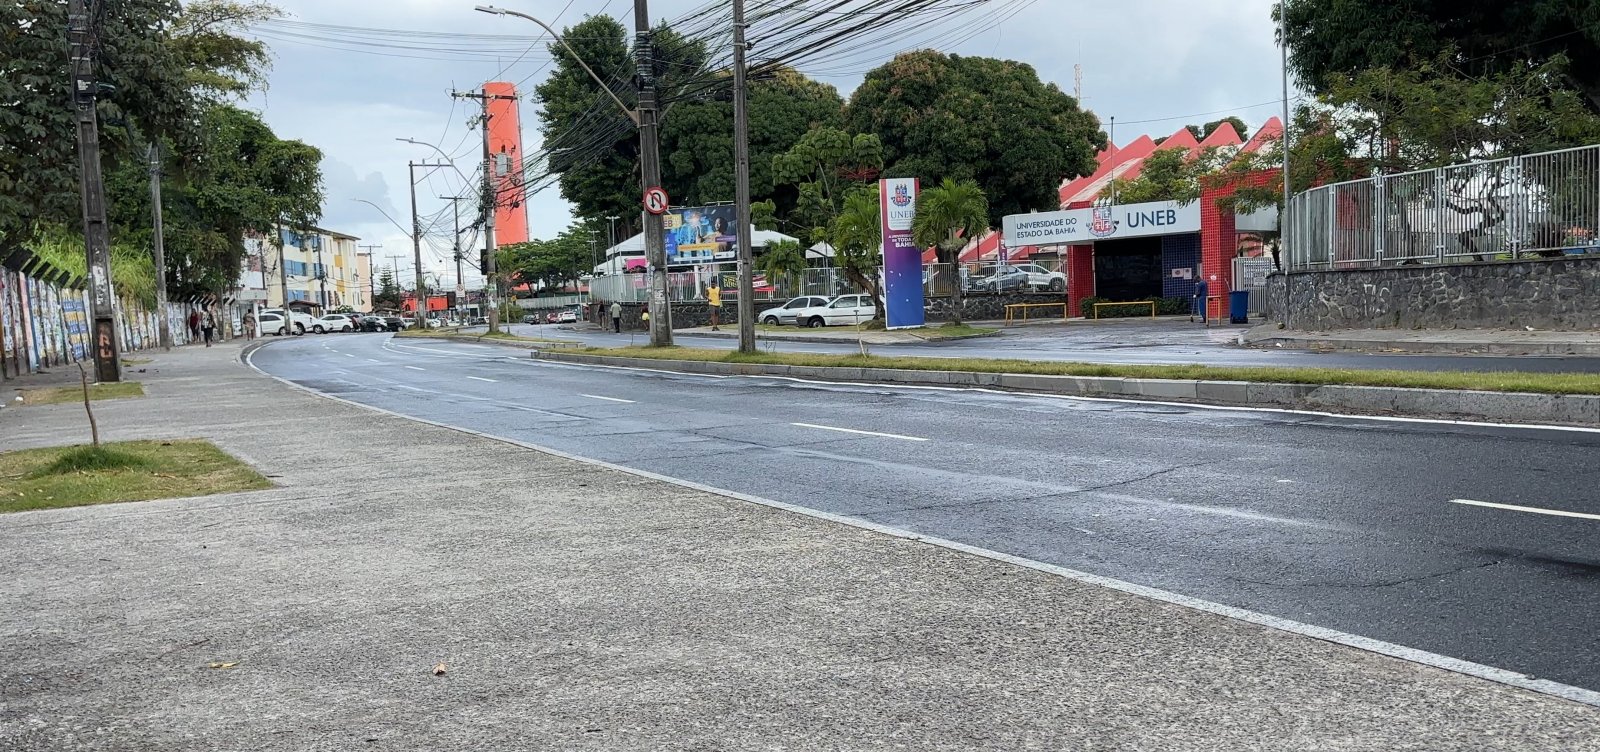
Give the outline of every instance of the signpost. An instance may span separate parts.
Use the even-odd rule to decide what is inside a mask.
[[[643,204],[646,211],[651,214],[659,216],[665,214],[670,206],[668,194],[661,187],[651,187],[645,191],[643,198]]]

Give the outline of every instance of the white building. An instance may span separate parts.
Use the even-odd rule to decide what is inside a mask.
[[[303,234],[279,227],[277,244],[263,237],[246,237],[246,255],[239,279],[237,299],[241,305],[257,304],[270,308],[282,307],[286,299],[326,312],[346,306],[358,312],[372,311],[371,255],[359,252],[357,237],[319,228]]]

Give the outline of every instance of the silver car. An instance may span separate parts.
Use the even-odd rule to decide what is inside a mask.
[[[831,299],[825,296],[802,296],[791,299],[781,306],[764,310],[758,314],[757,321],[770,326],[781,326],[792,325],[796,323],[798,312],[804,309],[825,306]]]

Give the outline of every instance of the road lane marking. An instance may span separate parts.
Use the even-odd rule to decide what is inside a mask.
[[[265,376],[292,388],[321,398],[389,416],[523,448],[606,469],[862,529],[900,539],[949,549],[1081,582],[1287,632],[1504,684],[1600,708],[1600,692],[1389,642],[1193,597],[1183,594],[1082,571],[851,516],[832,513],[584,456],[551,447],[409,415],[319,391],[263,370],[252,360],[256,350],[244,351],[243,363]],[[614,367],[620,370],[652,370]]]
[[[587,394],[582,394],[581,396],[594,399],[619,403],[631,404],[636,403],[636,401],[618,398]]]
[[[468,379],[476,380],[484,382],[493,383],[498,383],[497,380],[479,377],[473,376],[467,376]]]
[[[425,371],[426,369],[419,367],[408,365],[404,367],[411,370]]]
[[[344,356],[347,357],[351,358],[355,358],[356,356],[352,354],[345,353]]]
[[[790,424],[799,427],[834,431],[855,434],[881,437],[920,442],[929,441],[925,438],[845,428],[814,424],[796,422]]]
[[[374,363],[382,363],[384,362],[376,359],[367,358],[366,360],[369,362]]]
[[[1556,516],[1578,518],[1594,520],[1600,520],[1600,514],[1593,514],[1540,508],[1464,499],[1452,499],[1449,503],[1498,509]]]

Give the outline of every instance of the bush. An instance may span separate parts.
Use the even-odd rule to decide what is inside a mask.
[[[1150,315],[1150,307],[1148,303],[1136,304],[1131,303],[1127,305],[1108,305],[1099,309],[1098,317],[1103,318],[1134,317],[1145,317]],[[1191,308],[1191,299],[1184,297],[1163,297],[1154,299],[1157,315],[1187,315]],[[1087,319],[1096,317],[1094,305],[1098,303],[1110,303],[1115,302],[1101,297],[1089,297],[1080,301],[1080,314]]]

